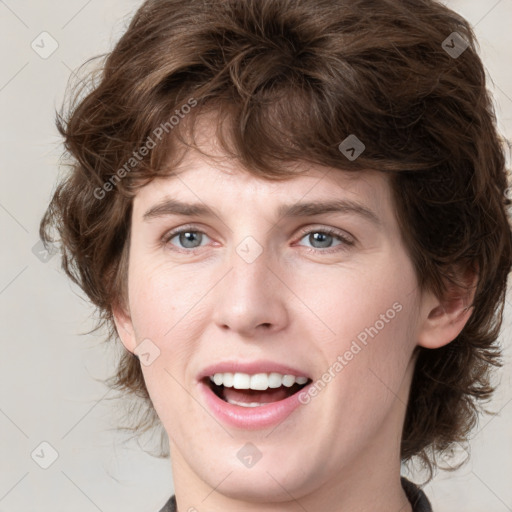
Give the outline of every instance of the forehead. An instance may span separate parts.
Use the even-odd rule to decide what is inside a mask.
[[[234,161],[207,158],[195,151],[190,151],[177,168],[173,168],[169,176],[156,179],[138,191],[134,203],[134,216],[147,218],[166,210],[189,215],[223,211],[237,216],[256,211],[261,215],[272,217],[312,215],[337,211],[356,213],[377,224],[384,223],[391,214],[391,200],[387,176],[377,171],[346,171],[300,162],[294,164],[294,174],[283,180],[270,180],[242,168]],[[320,203],[329,207],[318,208]],[[176,204],[169,205],[175,199]]]
[[[193,141],[194,147],[186,147],[181,144],[173,145],[177,151],[173,158],[169,158],[166,167],[168,174],[164,177],[158,177],[137,191],[134,201],[134,215],[142,216],[150,205],[160,202],[166,198],[174,198],[191,203],[202,203],[236,211],[242,211],[253,205],[264,211],[282,205],[299,202],[343,199],[365,205],[380,217],[385,217],[390,214],[392,202],[388,174],[373,170],[343,170],[303,161],[289,162],[280,162],[280,168],[290,174],[286,178],[277,180],[265,177],[250,169],[244,168],[236,158],[226,154],[219,144],[215,119],[210,116],[205,116],[194,126]]]

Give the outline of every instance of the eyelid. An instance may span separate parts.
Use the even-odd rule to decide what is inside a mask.
[[[346,232],[342,230],[335,228],[326,226],[318,225],[308,226],[300,229],[300,236],[299,240],[304,236],[311,233],[319,232],[335,236],[339,238],[346,244],[351,245],[355,244],[356,240],[353,236]]]
[[[193,224],[188,224],[166,231],[161,238],[161,242],[166,245],[169,241],[169,240],[182,233],[183,232],[197,232],[208,236],[204,230],[204,229],[197,225]],[[186,251],[190,252],[191,250]]]
[[[320,232],[328,235],[337,237],[340,241],[340,249],[335,248],[339,246],[323,249],[318,249],[310,247],[306,247],[306,250],[316,253],[324,253],[337,252],[345,248],[352,246],[356,243],[356,239],[348,233],[336,228],[320,225],[309,225],[299,229],[299,236],[295,238],[296,242],[301,240],[306,235],[311,233]],[[162,245],[167,245],[172,238],[184,232],[196,232],[205,235],[210,238],[204,230],[199,226],[195,224],[188,224],[170,230],[165,232],[161,239]],[[176,247],[174,250],[181,252],[191,253],[201,248],[201,247],[190,249],[184,249]]]

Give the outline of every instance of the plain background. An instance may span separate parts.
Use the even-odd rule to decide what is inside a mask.
[[[66,2],[0,0],[1,68],[0,72],[1,146],[0,226],[2,238],[0,269],[0,323],[2,331],[2,356],[0,360],[0,512],[117,511],[157,512],[173,491],[170,461],[149,456],[134,442],[121,444],[125,437],[111,429],[116,425],[115,403],[99,380],[112,374],[114,358],[99,335],[80,335],[93,327],[92,310],[60,270],[58,256],[44,263],[34,248],[38,242],[38,224],[57,181],[60,140],[54,125],[55,109],[60,107],[69,75],[88,58],[109,50],[123,32],[130,16],[141,2],[133,0],[70,0]],[[500,415],[482,418],[471,443],[471,462],[455,473],[440,472],[432,483],[424,487],[436,512],[512,512],[512,452],[511,311],[508,302],[501,336],[507,365],[497,374],[502,386],[489,407]],[[466,17],[474,27],[481,46],[481,54],[491,79],[489,86],[494,95],[500,132],[512,140],[512,0],[450,0],[445,3]],[[40,55],[51,50],[54,43],[59,45],[52,55]]]

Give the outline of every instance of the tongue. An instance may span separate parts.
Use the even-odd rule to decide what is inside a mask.
[[[283,386],[276,388],[270,388],[265,391],[260,391],[248,389],[240,390],[234,388],[226,387],[223,388],[223,398],[227,401],[229,400],[244,403],[270,403],[279,401],[285,399],[296,391],[296,384],[290,388]]]

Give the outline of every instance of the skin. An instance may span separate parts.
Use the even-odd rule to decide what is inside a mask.
[[[190,149],[171,177],[156,180],[140,189],[134,199],[126,307],[115,309],[116,325],[123,344],[131,353],[146,338],[161,352],[149,366],[142,365],[145,381],[155,408],[169,436],[175,491],[179,511],[219,512],[376,511],[408,512],[412,510],[400,484],[400,440],[414,364],[413,351],[416,345],[435,349],[455,339],[472,313],[464,309],[471,297],[445,304],[429,292],[419,290],[410,257],[406,252],[393,210],[391,192],[385,175],[371,170],[350,175],[345,171],[298,163],[302,174],[280,183],[253,176],[228,158],[212,160]],[[381,318],[397,302],[403,307],[307,405],[303,405],[276,428],[248,431],[221,424],[211,415],[199,392],[196,376],[205,366],[227,359],[253,360],[267,359],[303,369],[316,381],[348,350],[358,334]],[[322,201],[341,198],[355,200],[373,211],[381,223],[377,226],[353,213],[330,213],[305,218],[279,218],[275,212],[280,205],[305,201]],[[143,220],[144,213],[165,198],[173,198],[182,201],[204,203],[217,212],[215,217],[170,215]],[[249,235],[264,249],[254,262],[248,264],[235,249]],[[236,454],[247,442],[253,443],[264,456],[250,469],[242,465]],[[199,146],[210,153],[223,157],[213,142],[212,126],[204,121],[197,133]],[[355,242],[350,246],[334,236],[319,243],[313,234],[332,227]],[[197,238],[165,237],[172,229],[190,225]]]

